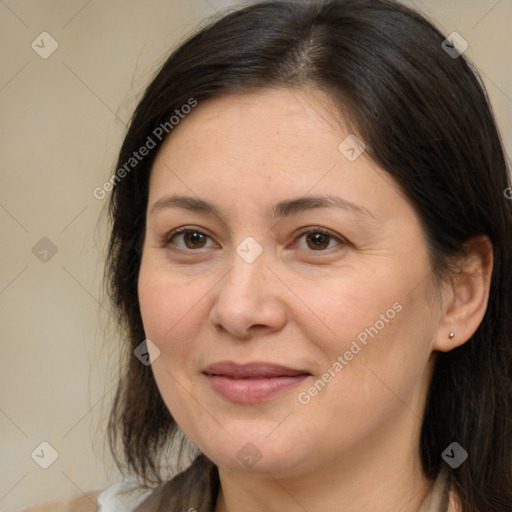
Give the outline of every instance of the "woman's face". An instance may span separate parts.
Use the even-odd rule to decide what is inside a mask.
[[[232,95],[200,103],[175,129],[159,151],[151,173],[146,235],[138,285],[141,311],[146,335],[161,351],[151,365],[159,390],[173,417],[192,442],[218,465],[285,476],[327,467],[365,463],[375,457],[387,458],[390,465],[417,455],[420,423],[432,367],[432,347],[440,313],[431,303],[433,282],[424,235],[417,215],[389,175],[366,158],[349,134],[329,115],[334,109],[319,91],[276,89],[253,94]],[[173,235],[173,231],[186,227],[187,231]]]

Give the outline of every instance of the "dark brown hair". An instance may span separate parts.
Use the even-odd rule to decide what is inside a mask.
[[[488,308],[480,326],[468,342],[448,353],[439,353],[428,397],[421,435],[421,458],[425,474],[433,480],[446,464],[440,455],[455,440],[469,453],[469,458],[449,475],[465,512],[512,511],[512,413],[511,409],[512,327],[512,209],[503,192],[511,185],[503,149],[484,86],[463,56],[453,58],[441,47],[445,36],[421,15],[392,0],[330,0],[322,2],[288,2],[268,1],[239,9],[212,21],[174,51],[150,84],[136,108],[119,155],[117,170],[123,167],[161,125],[192,98],[199,103],[218,95],[274,87],[312,87],[327,92],[339,107],[339,116],[349,121],[353,131],[366,145],[368,156],[392,176],[419,214],[428,240],[433,273],[445,278],[455,255],[463,254],[466,240],[481,233],[487,235],[494,246],[494,264]],[[109,442],[121,469],[124,465],[147,482],[151,478],[159,479],[159,454],[179,430],[160,395],[151,370],[132,355],[134,350],[145,338],[138,301],[137,284],[145,226],[150,170],[162,141],[158,140],[155,148],[114,185],[109,205],[112,227],[105,279],[126,338],[125,363],[110,417]]]

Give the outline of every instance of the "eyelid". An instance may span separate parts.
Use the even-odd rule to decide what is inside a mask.
[[[171,240],[176,236],[188,232],[196,232],[207,236],[209,239],[213,241],[213,237],[206,232],[203,228],[200,229],[193,226],[183,226],[174,230],[173,230],[167,235],[163,236],[164,245],[166,246],[171,243]],[[188,251],[194,251],[189,249],[182,249]],[[183,248],[177,247],[179,250]]]
[[[298,230],[294,235],[293,244],[304,235],[311,233],[320,233],[325,235],[336,241],[339,246],[351,245],[350,241],[338,234],[328,229],[318,226],[306,226]],[[193,226],[183,226],[176,229],[164,237],[164,245],[167,246],[175,236],[191,231],[206,235],[210,240],[214,241],[212,237],[205,230],[197,228]],[[190,252],[198,252],[201,248],[196,250],[192,249],[184,249],[180,247],[175,248]],[[312,253],[316,252],[321,253],[329,252],[329,249],[315,251],[313,250],[306,251]]]
[[[306,234],[313,233],[320,233],[325,235],[333,239],[337,242],[339,246],[352,245],[347,239],[336,233],[328,229],[318,226],[307,226],[300,229],[295,235],[295,241],[301,237]],[[329,249],[326,250],[312,251],[307,251],[314,253],[316,252],[321,253],[325,253],[329,251]]]

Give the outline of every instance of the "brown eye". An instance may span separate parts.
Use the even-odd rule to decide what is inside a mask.
[[[198,232],[192,231],[188,231],[184,233],[184,240],[187,247],[192,248],[203,247],[206,240],[206,235]]]
[[[307,242],[309,247],[315,250],[323,249],[327,248],[329,244],[330,238],[329,236],[322,233],[309,233],[306,237]]]
[[[182,229],[174,232],[169,238],[167,244],[173,244],[182,249],[200,249],[204,248],[209,236],[197,230],[189,229]],[[184,246],[174,242],[175,239],[179,239],[181,236],[184,243]]]
[[[312,251],[321,252],[327,249],[331,249],[337,245],[340,246],[346,245],[346,242],[341,237],[321,228],[311,228],[306,230],[299,235],[298,240],[304,237],[306,241],[306,248],[302,247],[302,248],[311,252]]]

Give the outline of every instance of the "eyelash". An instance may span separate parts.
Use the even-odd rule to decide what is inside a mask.
[[[312,233],[316,234],[318,233],[324,235],[337,242],[341,246],[349,245],[349,242],[345,239],[329,230],[319,227],[307,227],[299,231],[295,240],[297,240],[303,236]],[[171,232],[165,239],[165,246],[171,244],[172,239],[178,235],[189,232],[199,233],[206,236],[211,240],[210,236],[202,231],[186,225],[185,227],[179,228]],[[317,252],[321,253],[329,251],[331,248],[321,249],[316,251],[312,250],[305,250],[312,253]],[[195,250],[193,249],[177,247],[180,250],[195,252],[204,248],[200,248]]]

